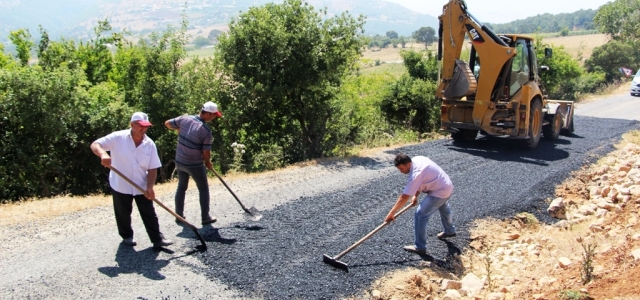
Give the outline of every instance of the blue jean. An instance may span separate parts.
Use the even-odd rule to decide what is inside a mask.
[[[432,214],[437,210],[439,210],[445,234],[452,234],[456,233],[456,229],[453,223],[452,215],[450,207],[448,203],[449,197],[445,198],[439,198],[427,195],[421,202],[416,209],[414,218],[415,244],[416,249],[422,250],[426,250],[427,230],[429,220]]]
[[[201,211],[201,216],[203,221],[211,219],[209,212],[210,199],[207,174],[207,171],[204,164],[197,166],[184,166],[176,163],[176,167],[178,178],[177,190],[175,196],[175,208],[177,214],[184,217],[184,206],[186,190],[187,190],[190,176],[192,177],[196,184],[199,191],[199,196]]]

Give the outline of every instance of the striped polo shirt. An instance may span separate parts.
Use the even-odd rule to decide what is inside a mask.
[[[169,120],[169,124],[174,128],[179,130],[178,142],[175,159],[176,163],[185,166],[198,166],[203,164],[203,158],[202,151],[207,150],[211,150],[212,146],[212,134],[211,130],[201,118],[197,116],[182,116]]]

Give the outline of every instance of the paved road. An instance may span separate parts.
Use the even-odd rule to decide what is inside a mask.
[[[35,298],[143,298],[147,299],[200,298],[262,298],[273,299],[296,298],[339,298],[357,293],[386,271],[419,264],[424,258],[449,268],[455,264],[450,255],[467,247],[468,228],[473,220],[486,217],[506,217],[522,211],[535,212],[541,219],[549,221],[541,212],[545,210],[544,199],[552,196],[554,186],[582,165],[609,151],[623,132],[640,128],[633,113],[640,110],[640,98],[616,96],[582,105],[577,110],[575,135],[552,142],[543,141],[536,150],[522,150],[514,140],[482,139],[472,144],[455,145],[448,139],[431,142],[346,161],[328,162],[228,182],[248,205],[255,205],[266,217],[259,223],[244,223],[238,206],[221,185],[212,183],[213,208],[220,222],[200,230],[209,245],[209,251],[197,254],[192,251],[198,243],[189,230],[174,224],[171,216],[157,208],[164,233],[178,242],[168,250],[159,252],[151,249],[138,216],[134,212],[134,226],[139,244],[136,248],[120,246],[113,219],[112,207],[107,206],[45,220],[0,228],[0,275],[0,299]],[[434,238],[429,240],[429,257],[422,258],[402,251],[401,247],[412,242],[412,216],[409,212],[341,260],[351,264],[351,273],[339,272],[322,263],[322,254],[335,255],[380,223],[407,179],[393,168],[390,160],[399,150],[414,155],[427,155],[440,164],[450,175],[456,186],[451,202],[460,235],[447,244]],[[198,221],[197,191],[191,190],[188,196],[187,219]],[[439,217],[435,216],[428,231],[433,236],[440,230]],[[160,200],[170,205],[173,195],[165,195]]]

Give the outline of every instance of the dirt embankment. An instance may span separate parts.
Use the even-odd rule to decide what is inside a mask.
[[[376,281],[366,293],[375,299],[621,299],[640,299],[640,286],[636,282],[640,277],[640,226],[638,213],[640,209],[640,132],[634,131],[625,135],[617,150],[603,158],[593,165],[584,167],[556,188],[557,198],[550,202],[549,213],[558,218],[558,222],[551,224],[540,224],[532,214],[522,213],[505,220],[479,220],[472,231],[470,247],[460,256],[450,258],[459,264],[454,270],[442,269],[428,262],[424,262],[422,267],[393,272]]]

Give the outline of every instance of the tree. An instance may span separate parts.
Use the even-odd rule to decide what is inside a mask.
[[[235,117],[245,120],[250,137],[242,143],[259,150],[276,143],[285,149],[285,160],[296,161],[323,155],[323,149],[331,149],[330,145],[324,144],[328,131],[328,121],[335,109],[332,102],[347,74],[352,71],[360,55],[363,40],[357,35],[362,32],[364,16],[355,19],[346,13],[328,18],[326,10],[316,11],[306,2],[299,0],[286,0],[281,4],[270,3],[260,7],[252,7],[229,24],[229,32],[220,36],[215,55],[227,76],[239,86],[234,101],[224,105],[242,108]]]
[[[193,42],[196,48],[199,49],[203,48],[206,46],[211,44],[211,42],[210,40],[206,38],[201,36],[197,36],[194,40]]]
[[[397,32],[396,32],[392,30],[391,31],[387,31],[386,33],[386,37],[388,37],[390,39],[397,39],[399,37]]]
[[[17,56],[22,66],[27,66],[30,56],[31,48],[35,45],[31,39],[31,35],[28,29],[18,29],[18,30],[10,32],[10,39],[12,43],[16,46]]]
[[[214,29],[210,31],[207,38],[213,43],[217,43],[217,40],[219,36],[223,33],[223,31],[216,29]]]
[[[606,74],[606,80],[610,82],[621,77],[619,70],[620,67],[626,67],[635,69],[639,66],[634,58],[634,49],[631,45],[614,40],[601,46],[594,48],[593,52],[590,58],[585,61],[585,65],[589,72],[601,71]]]
[[[569,28],[567,27],[563,27],[560,32],[560,35],[563,36],[568,36],[569,34]]]
[[[432,43],[436,41],[436,37],[434,28],[428,27],[421,27],[421,28],[413,33],[413,38],[417,40],[419,42],[424,43],[426,47],[430,46]]]
[[[599,31],[608,35],[616,40],[627,41],[636,41],[640,40],[640,27],[637,25],[640,24],[640,14],[637,12],[640,11],[640,0],[616,0],[603,5],[598,10],[593,20],[596,26]]]
[[[438,75],[437,60],[435,56],[431,51],[427,51],[419,52],[411,50],[402,50],[400,53],[403,59],[403,63],[406,68],[409,75],[413,78],[424,80],[437,81]]]

